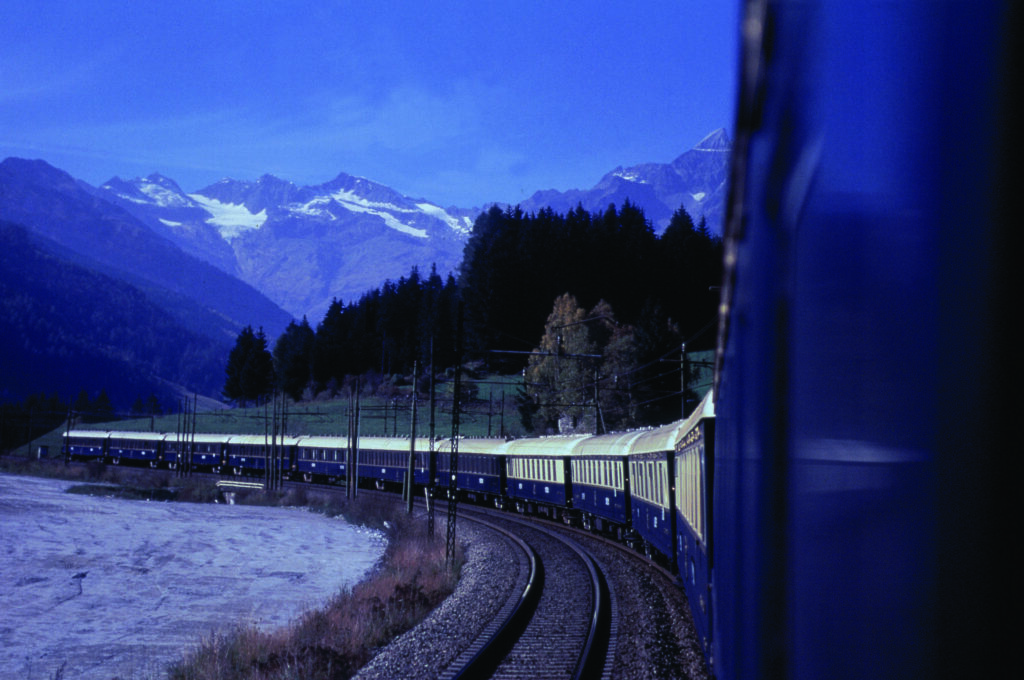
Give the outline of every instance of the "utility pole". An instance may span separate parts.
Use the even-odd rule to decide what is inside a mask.
[[[686,401],[687,395],[687,374],[689,370],[687,353],[686,348],[686,344],[684,341],[681,345],[681,400],[682,404],[681,411],[681,416],[684,420],[687,415]]]
[[[434,508],[435,486],[435,480],[437,468],[437,458],[435,448],[435,374],[433,336],[430,345],[429,412],[429,459],[427,463],[428,471],[427,494],[427,525],[428,537],[433,539],[435,528]]]
[[[414,472],[416,441],[417,409],[417,388],[418,362],[414,360],[411,422],[410,447],[407,463],[405,492],[406,508],[407,514],[412,514],[413,506]]]
[[[197,421],[197,412],[198,400],[197,393],[194,393],[193,398],[193,403],[191,425],[191,436],[189,444],[189,448],[187,457],[188,463],[188,476],[191,476],[192,468],[192,464],[195,448],[195,441]]]
[[[352,477],[352,496],[353,500],[357,497],[358,485],[359,445],[360,415],[360,381],[357,377],[356,387],[355,406],[353,425],[354,426],[353,435],[352,460],[352,468],[351,473]]]
[[[347,412],[347,435],[345,488],[346,486],[346,499],[351,499],[352,495],[351,490],[352,481],[353,449],[353,440],[354,426],[353,422],[354,408],[354,395],[350,390],[350,403]]]
[[[456,357],[456,366],[452,415],[451,442],[448,510],[447,517],[448,521],[446,539],[446,561],[449,571],[454,570],[456,549],[457,489],[458,459],[459,432],[461,399],[461,379],[463,356],[463,303],[459,300],[457,310]]]

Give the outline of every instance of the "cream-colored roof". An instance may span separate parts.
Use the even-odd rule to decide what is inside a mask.
[[[621,433],[591,436],[584,439],[577,443],[572,451],[572,455],[624,455],[628,453],[634,441],[646,432],[642,430]]]
[[[506,453],[507,448],[509,444],[506,440],[498,438],[477,438],[460,438],[458,441],[458,447],[459,453],[473,453],[497,455]],[[449,453],[452,447],[452,442],[451,438],[436,441],[434,449],[440,452]]]
[[[274,443],[274,438],[267,435],[231,435],[226,442],[230,445],[268,446]],[[275,444],[289,446],[296,444],[299,440],[295,437],[284,437],[278,436]]]
[[[559,435],[554,436],[535,438],[525,438],[509,442],[507,449],[508,455],[520,455],[561,456],[570,455],[580,442],[590,437],[590,435]]]

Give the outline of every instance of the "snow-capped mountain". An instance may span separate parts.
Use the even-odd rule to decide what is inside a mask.
[[[172,180],[158,174],[126,181],[115,177],[101,186],[98,194],[123,208],[188,252],[247,282],[296,317],[306,316],[316,324],[335,297],[349,303],[388,280],[407,276],[415,265],[425,274],[434,264],[443,276],[457,267],[479,209],[445,208],[423,199],[414,199],[369,179],[343,174],[316,186],[301,186],[267,174],[254,181],[225,179],[189,194]],[[547,207],[564,214],[580,205],[592,212],[603,212],[611,202],[620,207],[626,199],[643,209],[659,233],[667,225],[674,211],[683,205],[696,222],[703,216],[712,232],[721,234],[730,145],[726,131],[717,129],[669,164],[651,163],[611,170],[591,190],[540,191],[519,205],[528,212]]]
[[[408,275],[414,265],[426,271],[434,264],[442,274],[456,268],[477,211],[441,207],[426,200],[409,198],[383,185],[343,173],[325,184],[302,187],[267,174],[254,181],[225,179],[192,193],[186,193],[172,180],[157,174],[126,181],[115,177],[99,188],[109,198],[188,251],[246,281],[295,315],[318,320],[335,297],[349,301],[391,279]]]
[[[654,225],[659,233],[667,226],[672,215],[681,205],[697,223],[703,216],[710,230],[717,235],[722,233],[731,143],[725,130],[720,129],[711,133],[669,164],[649,163],[624,168],[620,166],[608,173],[591,189],[560,192],[555,190],[539,191],[519,205],[527,212],[550,206],[555,212],[566,213],[580,204],[589,212],[605,211],[611,202],[620,207],[626,199],[643,208],[646,216]]]

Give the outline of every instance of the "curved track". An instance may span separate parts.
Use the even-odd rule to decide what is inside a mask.
[[[474,647],[480,650],[462,666],[458,661],[442,678],[524,678],[537,679],[594,678],[607,676],[614,653],[609,654],[609,641],[615,624],[612,598],[602,571],[592,556],[574,541],[533,523],[505,517],[488,516],[486,523],[475,516],[471,519],[506,533],[514,533],[535,555],[536,570],[514,613],[494,628],[498,630]]]

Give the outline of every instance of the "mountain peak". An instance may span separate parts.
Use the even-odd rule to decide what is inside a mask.
[[[728,134],[724,128],[719,128],[709,134],[694,146],[692,150],[713,151],[727,151],[731,149],[731,143]]]
[[[48,183],[59,182],[63,184],[74,184],[75,180],[70,174],[40,159],[27,159],[16,157],[9,157],[0,162],[0,171],[23,177],[31,177],[37,180],[43,179]]]

